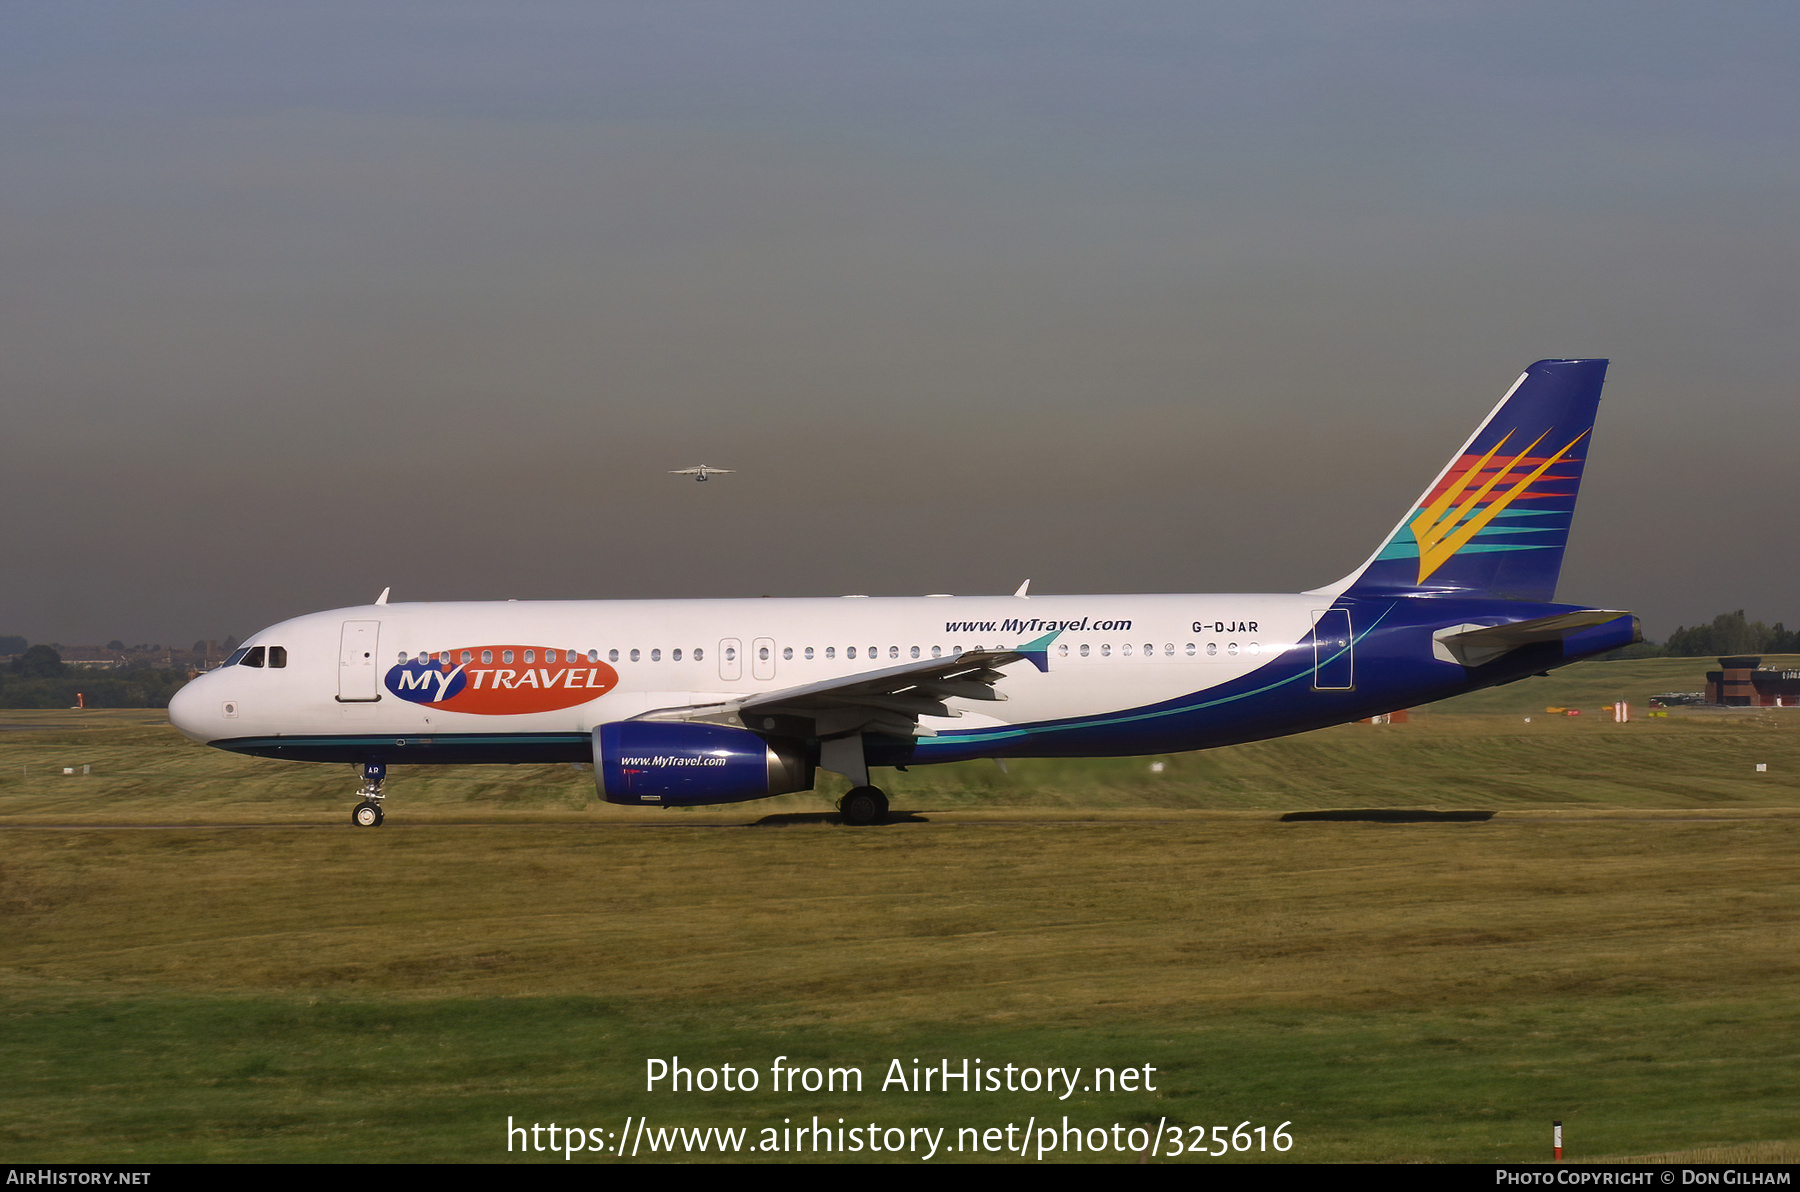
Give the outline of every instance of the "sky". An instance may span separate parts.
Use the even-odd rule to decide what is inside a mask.
[[[304,612],[365,603],[387,586],[399,600],[962,593],[1225,592],[1302,590],[1332,582],[1364,560],[1526,364],[1544,357],[1613,359],[1558,599],[1637,611],[1653,640],[1722,611],[1800,623],[1793,522],[1800,495],[1800,8],[1787,3],[915,3],[322,3],[169,3],[8,3],[0,20],[0,632],[69,643],[222,640]],[[700,462],[737,471],[702,485],[665,473]]]

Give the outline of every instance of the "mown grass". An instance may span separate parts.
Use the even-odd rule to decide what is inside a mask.
[[[87,728],[0,733],[0,853],[0,1160],[19,1161],[506,1159],[504,1119],[619,1129],[630,1114],[664,1125],[764,1126],[822,1119],[956,1127],[1055,1122],[1291,1125],[1295,1159],[1525,1161],[1547,1158],[1549,1119],[1564,1119],[1570,1157],[1784,1152],[1800,1134],[1792,1093],[1800,1070],[1796,736],[1785,714],[1692,714],[1617,726],[1594,715],[1604,703],[1670,687],[1676,660],[1584,666],[1512,688],[1433,708],[1404,726],[1359,726],[1168,760],[1158,775],[1141,759],[949,767],[894,776],[895,801],[913,820],[862,832],[829,823],[824,794],[709,812],[644,814],[595,805],[590,775],[561,767],[397,771],[387,828],[351,829],[347,769],[259,762],[192,747],[135,713],[82,719]],[[968,1057],[994,1065],[1154,1065],[1155,1093],[929,1095],[878,1090],[888,1062]],[[751,1064],[766,1073],[759,1094],[645,1093],[644,1060],[678,1055],[690,1065]],[[1383,806],[1484,808],[1497,814],[1473,823],[1280,822],[1288,809]],[[768,1092],[767,1067],[775,1057],[863,1069],[862,1095]],[[1544,704],[1593,705],[1587,717],[1543,719]]]
[[[1764,1063],[1769,1036],[1792,1042],[1791,1025],[1771,1006],[1709,1004],[1697,1018],[1694,1006],[1645,998],[1406,1009],[1374,1016],[1296,1007],[1229,1007],[1201,1019],[1066,1026],[922,1025],[906,1033],[768,1028],[756,1022],[724,1028],[711,1014],[646,1015],[603,999],[528,999],[384,1003],[166,999],[66,1003],[9,1020],[26,1041],[6,1047],[13,1077],[0,1143],[10,1159],[40,1161],[497,1161],[507,1159],[507,1122],[621,1131],[630,1116],[647,1115],[650,1125],[745,1127],[752,1138],[786,1121],[945,1127],[953,1159],[1008,1158],[954,1153],[959,1128],[1094,1125],[1202,1125],[1286,1127],[1295,1143],[1286,1156],[1252,1150],[1217,1160],[1545,1161],[1551,1117],[1564,1119],[1569,1157],[1629,1153],[1649,1139],[1666,1147],[1794,1129],[1783,1073]],[[1081,1065],[1153,1064],[1155,1094],[1049,1096],[880,1092],[890,1059]],[[645,1055],[758,1067],[758,1093],[644,1093]],[[812,1095],[769,1091],[768,1065],[779,1055],[793,1065],[860,1065],[866,1089],[860,1094]],[[1129,1160],[1132,1155],[1051,1154],[1051,1158]],[[513,1159],[564,1163],[562,1154],[519,1153]]]

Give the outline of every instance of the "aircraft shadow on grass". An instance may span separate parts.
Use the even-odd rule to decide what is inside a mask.
[[[1453,823],[1486,822],[1492,819],[1496,812],[1483,810],[1454,810],[1450,811],[1387,809],[1343,809],[1338,810],[1303,811],[1286,813],[1280,817],[1280,822],[1362,822],[1385,823]]]

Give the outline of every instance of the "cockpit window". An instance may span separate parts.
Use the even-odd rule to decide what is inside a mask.
[[[248,649],[241,660],[240,665],[249,667],[262,668],[265,663],[265,648],[261,646],[256,646]]]
[[[287,661],[287,652],[284,646],[269,646],[268,651],[268,667],[273,668],[284,668]]]
[[[249,653],[249,647],[242,647],[229,656],[226,661],[222,664],[225,667],[236,665]]]

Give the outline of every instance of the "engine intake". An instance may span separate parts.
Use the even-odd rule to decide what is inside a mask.
[[[814,767],[802,742],[765,738],[744,729],[692,722],[624,721],[601,725],[592,731],[593,757],[597,786],[606,802],[633,805],[702,805],[743,801],[812,788]]]

